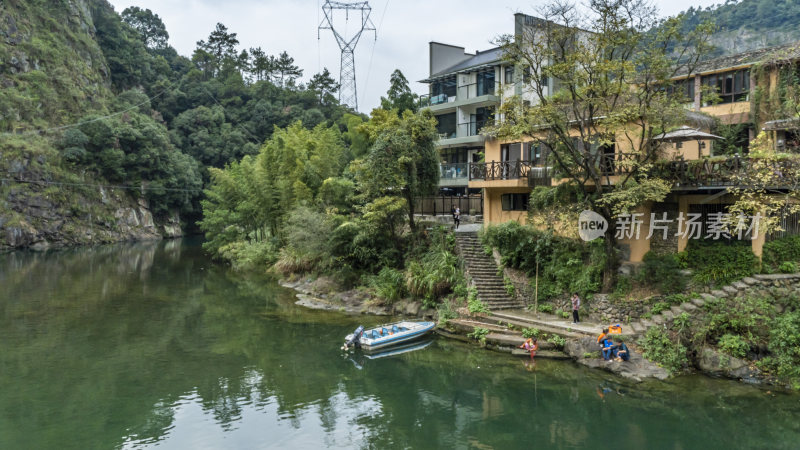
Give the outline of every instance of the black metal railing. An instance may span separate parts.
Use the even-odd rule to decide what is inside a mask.
[[[530,161],[493,161],[484,163],[470,163],[469,176],[469,180],[483,180],[487,181],[498,180],[510,180],[523,178],[527,178],[532,165]]]
[[[415,207],[416,214],[431,215],[450,215],[455,208],[459,208],[461,214],[483,214],[483,198],[482,194],[475,194],[471,195],[451,196],[444,195],[423,197],[417,200]]]

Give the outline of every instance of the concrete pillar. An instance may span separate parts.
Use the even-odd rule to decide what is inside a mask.
[[[642,262],[644,255],[650,251],[650,242],[647,238],[650,228],[650,216],[652,208],[652,204],[649,202],[635,209],[635,213],[642,213],[641,219],[642,221],[639,239],[632,239],[628,241],[630,248],[630,262]]]

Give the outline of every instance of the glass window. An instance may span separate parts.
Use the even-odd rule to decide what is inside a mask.
[[[502,194],[501,197],[502,211],[526,211],[528,208],[528,202],[529,198],[528,194]]]
[[[451,113],[449,114],[444,114],[436,116],[437,122],[437,130],[441,138],[454,138],[456,135],[456,113]]]
[[[750,84],[749,77],[749,69],[742,69],[744,70],[733,71],[720,74],[716,74],[704,76],[701,79],[702,84],[711,88],[715,89],[720,99],[720,103],[728,103],[748,101]],[[704,106],[708,106],[710,102],[704,101]]]
[[[506,66],[505,69],[505,81],[503,81],[507,84],[509,84],[513,83],[513,80],[514,70],[513,66]]]

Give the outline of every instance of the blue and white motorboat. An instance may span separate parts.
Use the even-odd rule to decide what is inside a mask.
[[[418,322],[412,321],[402,321],[394,323],[382,325],[368,329],[360,326],[352,333],[345,337],[345,343],[343,347],[345,350],[351,347],[360,347],[367,351],[372,351],[397,345],[421,338],[431,332],[435,326],[435,322],[422,321]]]

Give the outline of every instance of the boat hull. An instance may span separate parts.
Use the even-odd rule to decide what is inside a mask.
[[[435,322],[398,322],[396,323],[383,325],[365,330],[360,340],[359,344],[362,349],[369,352],[380,350],[404,344],[414,341],[427,335],[432,332],[435,326]],[[374,338],[372,337],[373,331],[386,330],[391,330],[394,325],[403,330]],[[346,342],[352,338],[352,334],[346,337]]]

